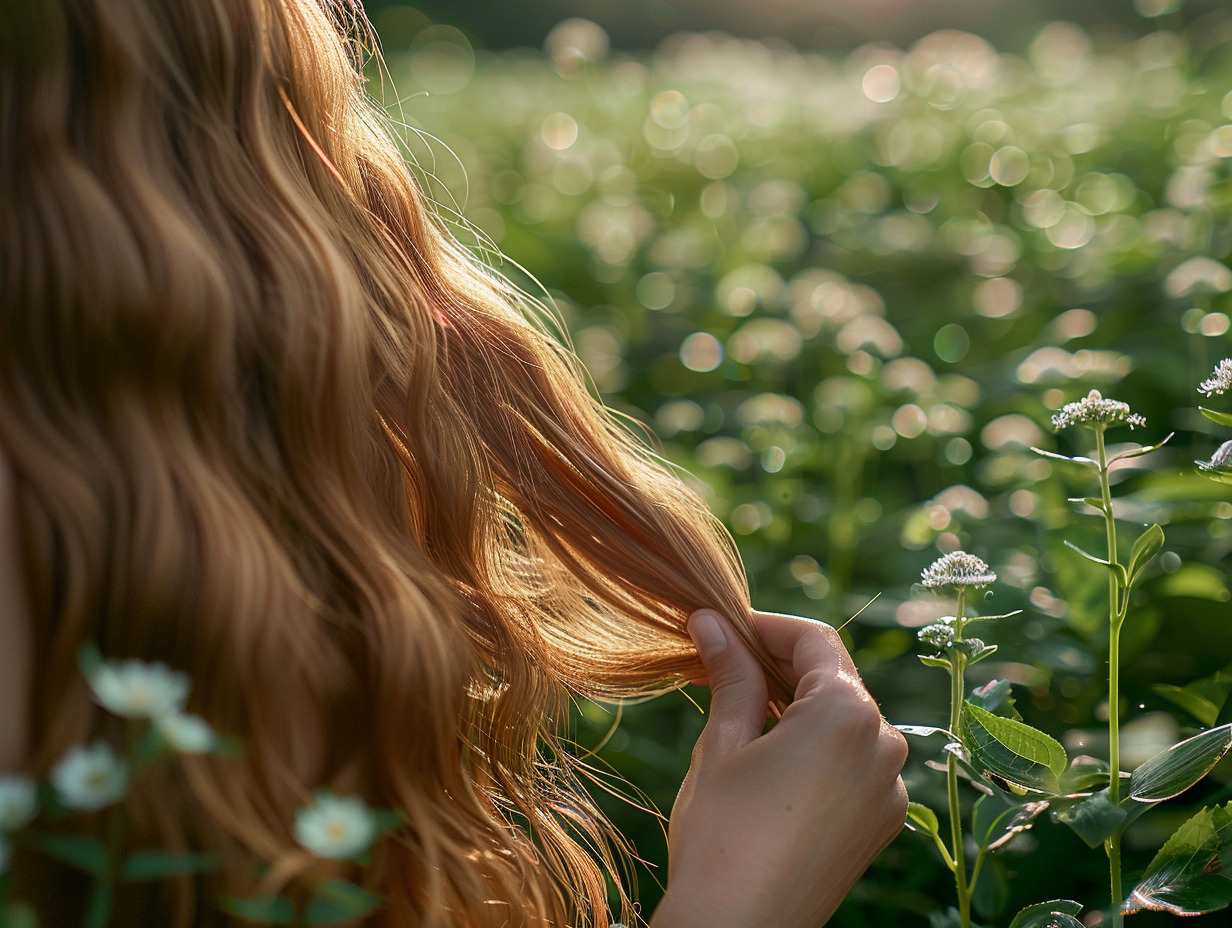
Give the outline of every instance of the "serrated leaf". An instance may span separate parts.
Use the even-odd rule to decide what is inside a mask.
[[[1232,882],[1223,868],[1223,849],[1232,838],[1232,802],[1224,806],[1203,809],[1178,828],[1159,851],[1124,904],[1123,911],[1130,915],[1145,908],[1181,916],[1198,915],[1224,908],[1232,901]]]
[[[906,826],[913,831],[918,831],[931,836],[937,837],[940,833],[940,825],[939,820],[935,812],[922,804],[913,801],[908,803]]]
[[[965,701],[960,718],[960,738],[970,755],[972,764],[1020,787],[1055,794],[1059,784],[1058,778],[1068,763],[1063,747],[1048,735],[1019,721],[1000,717]]]
[[[1054,814],[1054,819],[1066,825],[1092,849],[1100,847],[1106,839],[1126,823],[1127,813],[1123,807],[1111,801],[1109,790],[1105,788],[1099,792],[1065,807]]]
[[[936,656],[922,655],[918,655],[919,660],[926,666],[937,667],[948,669],[953,667],[951,661],[947,658]]]
[[[1211,409],[1204,407],[1198,407],[1201,414],[1211,421],[1224,426],[1232,426],[1232,414]]]
[[[1174,745],[1144,762],[1133,772],[1130,783],[1130,797],[1136,801],[1151,803],[1163,801],[1184,792],[1204,777],[1232,746],[1232,725],[1225,725],[1207,731]]]
[[[1133,546],[1127,569],[1128,584],[1132,585],[1150,561],[1159,551],[1162,547],[1165,539],[1163,529],[1157,524],[1149,527],[1137,540]]]
[[[101,877],[106,869],[106,851],[102,842],[97,838],[90,836],[52,833],[35,835],[32,843],[37,850],[46,855],[97,877]]]
[[[1052,452],[1032,446],[1030,450],[1046,458],[1054,459],[1073,463],[1077,463],[1098,466],[1097,462],[1088,457],[1082,456],[1067,456],[1054,452]]]
[[[120,879],[131,882],[138,882],[161,879],[165,877],[182,874],[207,872],[221,867],[221,860],[218,855],[202,853],[171,854],[156,850],[140,850],[129,855],[122,865],[119,873]]]
[[[262,924],[291,925],[296,921],[296,913],[290,900],[276,896],[240,898],[229,897],[223,900],[222,907],[227,913],[242,919]]]
[[[1082,904],[1071,900],[1053,900],[1028,906],[1019,911],[1011,923],[1009,928],[1083,928],[1082,923],[1076,917],[1082,909]]]
[[[1155,684],[1150,687],[1153,692],[1188,712],[1204,725],[1211,726],[1217,723],[1220,707],[1204,696],[1194,691],[1189,687],[1180,687],[1168,684]]]
[[[380,908],[383,903],[381,898],[367,892],[354,884],[341,880],[327,880],[317,886],[305,912],[305,919],[308,925],[331,925],[348,923],[365,917]]]

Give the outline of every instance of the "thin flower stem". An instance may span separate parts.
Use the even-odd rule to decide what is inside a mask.
[[[965,852],[958,787],[957,757],[951,753],[947,762],[947,775],[953,863],[960,916],[961,928],[970,928],[970,916],[971,890],[968,884],[965,860]],[[951,698],[950,731],[958,732],[964,691],[964,677],[966,656],[955,648],[951,670]],[[955,641],[962,641],[965,598],[965,588],[959,587],[955,623]]]
[[[1128,600],[1128,591],[1125,592],[1125,606],[1121,604],[1122,595],[1121,586],[1115,566],[1109,566],[1109,634],[1108,705],[1109,759],[1110,771],[1109,798],[1114,806],[1120,803],[1119,697],[1119,638]],[[1104,429],[1095,427],[1099,475],[1105,523],[1109,565],[1118,564],[1116,529],[1112,508]],[[1119,828],[1110,835],[1105,844],[1109,860],[1111,897],[1114,928],[1121,928],[1124,920],[1121,908],[1123,897],[1121,871],[1121,836]]]

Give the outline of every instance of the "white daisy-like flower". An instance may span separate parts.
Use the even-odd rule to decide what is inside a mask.
[[[0,833],[16,831],[31,821],[37,813],[37,795],[35,782],[31,777],[20,775],[0,775]]]
[[[70,749],[61,761],[54,766],[50,773],[50,780],[61,803],[68,808],[86,811],[93,811],[112,805],[124,797],[128,782],[128,768],[126,762],[116,754],[108,744],[100,741],[88,746],[80,746]]]
[[[89,681],[97,703],[117,715],[128,718],[154,718],[182,711],[190,689],[190,678],[185,674],[174,670],[160,662],[149,663],[134,659],[122,661],[106,661],[90,674]]]
[[[1210,378],[1200,384],[1197,391],[1207,396],[1222,394],[1232,389],[1232,358],[1225,358],[1218,363]]]
[[[376,838],[377,824],[375,813],[359,797],[340,797],[328,792],[319,792],[311,804],[301,808],[296,814],[295,827],[295,839],[309,851],[321,857],[333,859],[351,859],[364,853]]]
[[[158,717],[154,723],[159,733],[174,749],[183,753],[198,754],[209,753],[215,746],[218,741],[213,730],[205,719],[196,714],[179,712]]]
[[[1127,424],[1132,428],[1146,425],[1145,418],[1132,412],[1128,404],[1112,399],[1106,399],[1096,390],[1091,390],[1087,397],[1081,400],[1064,405],[1052,418],[1052,424],[1055,430],[1059,431],[1074,425],[1087,425],[1093,427],[1104,427],[1122,423]]]
[[[965,552],[957,551],[945,555],[927,568],[922,574],[922,582],[925,587],[932,589],[966,587],[979,588],[995,582],[996,575],[983,560]]]

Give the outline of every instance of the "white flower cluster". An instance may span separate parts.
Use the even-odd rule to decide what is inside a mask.
[[[951,625],[944,623],[936,623],[920,629],[917,635],[919,641],[941,650],[953,644],[956,630]]]
[[[124,718],[151,719],[160,735],[176,750],[186,753],[207,753],[215,747],[216,737],[208,724],[202,717],[183,711],[190,689],[190,680],[186,674],[173,670],[161,662],[147,662],[132,659],[124,661],[105,661],[87,676],[97,702],[110,711]]]
[[[60,801],[66,808],[83,811],[96,811],[114,804],[123,798],[127,791],[129,772],[127,763],[106,742],[98,741],[91,745],[73,747],[50,771],[50,780]]]
[[[1091,390],[1087,397],[1075,402],[1068,403],[1052,416],[1052,424],[1055,430],[1059,431],[1074,425],[1084,425],[1099,428],[1122,423],[1127,424],[1132,428],[1146,425],[1146,420],[1141,416],[1132,412],[1128,404],[1112,399],[1106,399],[1096,390]]]
[[[343,860],[356,858],[367,851],[377,835],[377,819],[375,813],[359,797],[340,797],[324,791],[317,794],[312,803],[297,811],[295,823],[295,839],[304,847],[318,856],[331,859]]]
[[[1211,377],[1201,383],[1197,389],[1201,393],[1207,396],[1222,394],[1232,389],[1232,358],[1226,358],[1220,361],[1212,373]]]
[[[922,584],[929,589],[946,588],[976,588],[986,586],[996,581],[996,575],[983,560],[965,552],[958,551],[944,555],[922,572]]]

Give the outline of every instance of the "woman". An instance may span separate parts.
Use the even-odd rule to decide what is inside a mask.
[[[0,444],[6,461],[0,495],[0,645],[4,764],[43,775],[73,745],[122,734],[90,698],[76,659],[84,642],[111,656],[156,659],[188,672],[195,684],[188,707],[245,744],[243,758],[187,757],[152,771],[130,799],[128,841],[133,847],[204,848],[222,856],[222,870],[120,898],[117,924],[225,925],[212,900],[250,891],[257,867],[291,897],[323,871],[292,839],[294,810],[323,786],[402,811],[406,822],[361,869],[334,868],[387,900],[370,924],[395,926],[608,925],[605,873],[615,866],[608,827],[580,788],[556,729],[570,695],[622,698],[705,678],[713,690],[712,714],[671,817],[669,885],[654,926],[818,926],[904,820],[903,741],[881,718],[832,630],[797,618],[750,613],[744,576],[728,540],[701,503],[588,396],[579,368],[517,299],[443,233],[362,89],[359,7],[325,0],[35,0],[0,5]],[[36,860],[14,862],[20,890],[50,906],[68,896]],[[762,735],[769,698],[790,701],[774,729]]]

